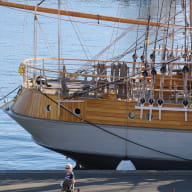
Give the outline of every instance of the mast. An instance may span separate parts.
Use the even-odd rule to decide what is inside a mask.
[[[61,0],[58,0],[58,69],[60,72],[61,68],[61,17],[60,13],[61,7]]]
[[[189,9],[190,13],[190,30],[191,44],[191,50],[192,48],[192,0],[188,0],[190,1],[190,11]]]
[[[38,28],[38,17],[36,13],[36,12],[35,10],[34,17],[34,45],[33,43],[34,53],[33,51],[34,55],[34,59],[35,57],[34,63],[34,67],[36,67],[37,63],[37,53],[38,39],[38,30],[37,32]],[[36,74],[35,69],[33,73],[33,78],[35,78]]]
[[[61,0],[58,0],[58,71],[60,72],[61,70],[61,17],[60,13],[61,7]],[[60,116],[60,105],[61,93],[62,95],[61,91],[62,89],[61,80],[62,78],[60,73],[59,75],[59,82],[61,86],[60,92],[58,94],[58,102],[59,100],[58,105],[57,115]]]
[[[190,0],[190,27],[192,27],[192,0]]]
[[[131,24],[142,25],[157,26],[161,27],[165,27],[166,25],[165,23],[155,22],[150,21],[150,23],[147,22],[149,21],[133,19],[118,17],[114,17],[102,15],[86,13],[82,12],[78,12],[66,10],[60,10],[60,15],[62,15],[76,17],[88,19],[98,20],[98,21],[102,20],[103,21],[115,22]],[[38,6],[38,7],[30,5],[23,4],[10,2],[0,0],[0,5],[3,6],[11,7],[21,9],[27,10],[40,12],[54,14],[58,14],[58,9],[43,7]],[[179,27],[181,27],[180,25]]]

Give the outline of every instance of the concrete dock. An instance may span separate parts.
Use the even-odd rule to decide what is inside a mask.
[[[80,192],[156,192],[192,192],[192,171],[111,171],[79,170],[75,172],[76,180],[76,189],[80,188]],[[0,191],[3,192],[59,192],[60,188],[59,184],[63,177],[63,170],[43,171],[30,171],[0,171]]]

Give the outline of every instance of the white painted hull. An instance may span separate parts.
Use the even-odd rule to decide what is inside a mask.
[[[149,161],[164,161],[186,163],[186,161],[181,158],[188,159],[192,159],[192,151],[190,147],[192,144],[192,131],[178,130],[144,128],[128,127],[105,125],[98,125],[101,127],[124,138],[128,139],[137,143],[154,149],[161,152],[154,151],[137,145],[130,142],[128,142],[103,131],[92,125],[81,123],[75,123],[60,121],[54,121],[50,120],[33,118],[21,115],[8,111],[8,114],[27,130],[38,144],[43,146],[66,154],[71,153],[101,156],[107,156],[119,159],[125,159]],[[175,155],[173,156],[163,154],[165,153]],[[181,159],[174,157],[178,155]],[[192,163],[187,160],[187,164]]]

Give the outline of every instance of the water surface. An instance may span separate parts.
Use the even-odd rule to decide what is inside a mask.
[[[33,38],[34,34],[33,29],[33,21],[34,15],[28,12],[10,8],[0,7],[0,93],[0,97],[5,95],[14,88],[21,84],[22,78],[17,72],[19,64],[25,59],[28,58],[33,57]],[[73,161],[59,154],[43,148],[34,143],[30,135],[19,125],[1,110],[0,111],[0,170],[11,169],[62,169],[67,162],[75,163]],[[85,24],[66,22],[62,21],[62,57],[73,58],[91,58],[104,48],[116,37],[124,31],[112,29],[113,26],[120,27],[118,24],[114,25],[113,23],[108,24],[104,22],[86,20],[82,20]],[[137,18],[140,4],[142,8],[140,16],[145,17],[147,10],[147,0],[138,1],[140,0],[69,0],[71,1],[64,0],[62,3],[62,8],[67,9],[98,14],[135,18]],[[57,23],[56,16],[46,17],[39,15],[39,23],[38,56],[57,56]],[[119,45],[112,47],[114,48],[107,52],[102,56],[110,58],[120,53],[127,48],[132,38],[136,36],[133,32],[132,36],[125,37]],[[53,7],[57,7],[56,1],[50,0],[46,0],[42,6]],[[18,2],[36,5],[40,1],[34,0],[14,0]],[[86,47],[87,53],[85,54],[79,41],[79,36],[85,48]],[[122,28],[127,28],[127,25],[121,25]],[[72,19],[65,17],[65,21]],[[79,21],[79,19],[73,19],[73,21]],[[87,28],[86,22],[90,23]]]

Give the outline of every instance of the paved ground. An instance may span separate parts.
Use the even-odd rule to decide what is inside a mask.
[[[192,192],[192,171],[132,171],[96,171],[92,170],[90,171],[75,171],[76,178],[77,182],[76,185],[76,189],[79,188],[81,192],[156,192]],[[59,192],[60,190],[59,184],[62,179],[63,175],[63,171],[0,171],[0,192]]]

